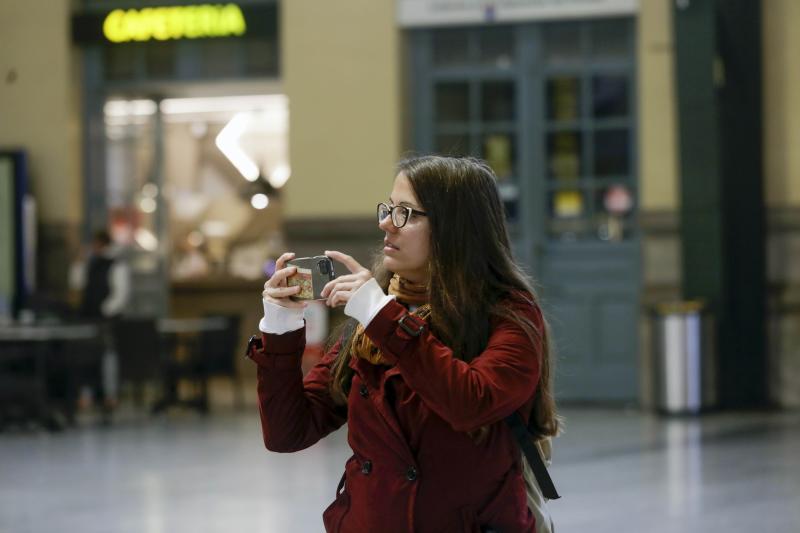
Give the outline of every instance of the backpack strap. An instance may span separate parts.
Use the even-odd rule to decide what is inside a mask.
[[[535,444],[531,434],[524,423],[522,417],[518,412],[514,412],[505,419],[526,458],[532,470],[543,495],[548,499],[552,500],[559,499],[560,497],[549,474],[542,458]]]

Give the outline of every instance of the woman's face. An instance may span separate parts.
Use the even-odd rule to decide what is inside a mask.
[[[388,270],[395,273],[408,280],[419,283],[427,283],[429,274],[428,269],[428,261],[430,250],[430,227],[427,217],[413,214],[402,228],[395,228],[389,216],[379,223],[379,227],[385,232],[383,265]],[[408,178],[401,172],[396,176],[391,194],[389,198],[389,203],[394,206],[398,205],[407,206],[419,211],[424,211],[418,201]]]

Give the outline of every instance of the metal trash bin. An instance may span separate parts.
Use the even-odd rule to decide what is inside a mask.
[[[656,305],[653,323],[654,352],[655,356],[654,367],[656,406],[660,412],[668,414],[694,414],[715,407],[718,399],[718,371],[714,335],[713,318],[701,301],[685,301]]]

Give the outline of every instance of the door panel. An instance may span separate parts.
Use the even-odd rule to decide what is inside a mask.
[[[547,246],[541,260],[541,296],[543,308],[551,326],[551,336],[556,358],[555,382],[557,398],[562,401],[631,401],[638,397],[637,349],[638,345],[638,248],[633,242],[606,249],[587,243],[568,246]]]

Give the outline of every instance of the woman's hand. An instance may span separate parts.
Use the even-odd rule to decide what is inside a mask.
[[[354,292],[373,277],[372,273],[366,268],[362,266],[354,259],[350,256],[337,251],[326,251],[325,255],[345,265],[351,273],[347,275],[341,276],[327,283],[321,292],[321,296],[326,297],[326,304],[330,307],[334,307],[346,305]]]
[[[306,307],[306,303],[291,300],[290,297],[300,292],[300,286],[287,287],[286,279],[296,273],[297,267],[291,266],[284,268],[285,262],[295,257],[295,253],[287,252],[280,256],[276,262],[276,271],[264,285],[264,290],[261,296],[266,300],[277,305],[288,308],[302,308]]]

